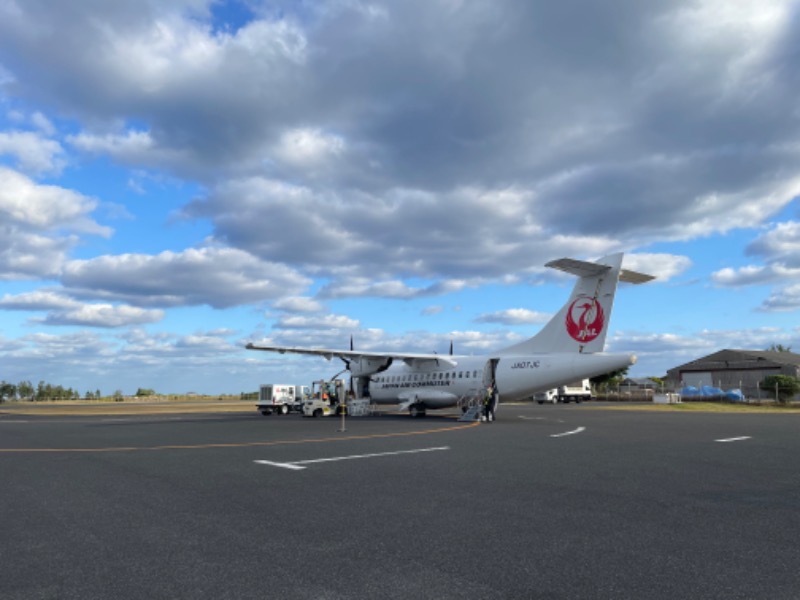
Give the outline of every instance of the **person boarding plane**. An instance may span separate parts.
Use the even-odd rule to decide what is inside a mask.
[[[463,405],[480,398],[487,388],[493,388],[505,402],[528,398],[537,392],[624,368],[637,362],[634,354],[607,354],[603,351],[618,281],[640,284],[655,278],[621,268],[623,253],[615,253],[593,262],[564,258],[548,262],[546,266],[576,275],[578,279],[568,300],[554,317],[533,337],[493,353],[481,356],[359,351],[262,345],[248,343],[246,349],[321,356],[329,360],[335,357],[342,359],[351,375],[351,386],[357,398],[368,397],[376,404],[400,404],[400,410],[409,410],[412,416],[424,416],[427,410]]]

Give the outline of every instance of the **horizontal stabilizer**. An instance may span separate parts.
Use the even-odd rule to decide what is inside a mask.
[[[655,279],[655,276],[650,275],[628,270],[626,269],[621,269],[619,279],[621,281],[634,284],[640,284],[648,282]]]
[[[600,275],[606,271],[611,270],[610,266],[581,260],[566,258],[562,258],[548,262],[545,266],[566,272],[581,277],[592,277]],[[653,276],[621,268],[619,276],[619,281],[635,284],[640,284],[648,282],[656,278]]]
[[[574,259],[566,258],[556,259],[545,264],[545,266],[556,269],[581,277],[590,277],[597,276],[612,268],[610,266]]]

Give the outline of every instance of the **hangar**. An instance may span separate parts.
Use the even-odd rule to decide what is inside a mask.
[[[790,352],[725,349],[671,369],[667,373],[667,383],[676,389],[686,386],[701,387],[705,385],[720,388],[724,390],[740,389],[747,398],[759,398],[766,394],[757,387],[765,377],[771,375],[786,375],[800,378],[800,354]]]

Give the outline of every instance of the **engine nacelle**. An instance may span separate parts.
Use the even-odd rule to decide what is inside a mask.
[[[379,358],[361,357],[363,358],[353,359],[350,361],[349,370],[354,377],[367,376],[384,371],[392,364],[392,357]]]

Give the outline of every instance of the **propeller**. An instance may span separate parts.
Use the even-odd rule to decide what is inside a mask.
[[[343,357],[339,357],[345,364],[346,368],[349,372],[350,368],[351,359],[347,359]],[[354,351],[354,343],[352,334],[351,333],[350,340],[350,351]]]

